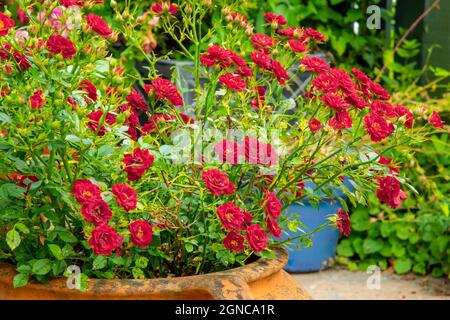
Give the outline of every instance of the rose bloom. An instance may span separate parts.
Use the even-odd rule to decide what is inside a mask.
[[[338,208],[336,221],[336,225],[340,233],[347,237],[349,236],[351,229],[349,214],[340,208]]]
[[[30,105],[32,109],[38,109],[42,108],[43,105],[42,90],[38,89],[39,90],[36,90],[30,98]]]
[[[326,37],[320,32],[311,28],[307,28],[305,31],[305,35],[311,39],[313,39],[317,42],[326,42]]]
[[[85,20],[86,20],[90,29],[91,29],[99,35],[104,38],[107,38],[111,36],[112,32],[112,31],[106,22],[100,17],[94,14],[89,14],[85,15]]]
[[[433,111],[433,112],[430,117],[429,116],[428,122],[433,125],[434,128],[444,128],[444,124],[442,123],[440,115],[437,112]]]
[[[366,129],[369,134],[372,141],[377,142],[381,141],[390,135],[394,131],[394,127],[391,123],[387,122],[384,118],[372,113],[364,117],[364,121]]]
[[[230,250],[239,252],[244,251],[244,237],[238,234],[233,231],[232,231],[224,238],[223,243],[225,248]]]
[[[347,93],[345,100],[346,102],[350,104],[356,108],[361,110],[362,109],[366,108],[369,104],[367,103],[365,99],[360,96],[355,92],[349,92],[351,93]]]
[[[308,123],[308,125],[311,131],[314,132],[315,132],[321,129],[321,125],[320,121],[315,118],[311,119]]]
[[[259,224],[254,224],[247,227],[246,232],[246,237],[249,247],[256,253],[261,251],[267,247],[267,235],[262,229]]]
[[[347,128],[351,128],[352,126],[352,120],[349,114],[350,113],[343,111],[345,112],[336,112],[334,117],[330,119],[329,118],[328,124],[333,128],[336,130],[341,130]]]
[[[268,229],[271,234],[276,237],[281,239],[282,230],[281,228],[275,220],[271,219],[269,218],[271,217],[267,217],[265,220],[267,229]]]
[[[99,136],[104,136],[106,132],[106,130],[105,126],[101,126],[99,130],[98,128],[100,120],[103,115],[103,111],[99,110],[98,111],[94,111],[92,112],[87,116],[91,121],[87,123],[87,127],[91,129],[92,131],[97,132],[98,137]],[[116,123],[116,116],[111,113],[108,112],[105,118],[104,123],[105,123],[111,126],[112,125]]]
[[[30,68],[31,66],[29,62],[24,55],[19,52],[20,51],[15,50],[13,53],[14,60],[15,60],[17,64],[20,71],[24,71]]]
[[[1,36],[5,36],[8,34],[9,30],[10,29],[14,27],[14,20],[5,15],[4,13],[0,12],[0,38]]]
[[[227,195],[232,194],[235,190],[235,186],[229,179],[227,175],[216,169],[208,170],[202,173],[202,179],[205,183],[206,187],[212,194],[217,195]]]
[[[89,238],[88,243],[93,250],[96,255],[111,255],[114,250],[119,250],[122,245],[123,241],[123,237],[118,234],[115,229],[108,225],[104,224],[104,225],[99,226],[92,232],[92,236]]]
[[[138,93],[135,89],[131,89],[131,90],[130,94],[126,97],[126,99],[130,104],[133,108],[145,111],[149,110],[146,102],[139,92]]]
[[[82,214],[87,221],[97,226],[107,223],[110,218],[112,217],[112,213],[108,205],[105,201],[101,200],[96,200],[98,201],[88,203],[82,206],[81,211]]]
[[[339,112],[342,112],[348,110],[350,106],[348,104],[344,99],[337,95],[332,93],[327,93],[323,95],[321,99],[324,103],[324,104],[330,108]]]
[[[129,228],[132,242],[136,245],[141,246],[139,247],[144,248],[148,246],[152,241],[152,227],[147,221],[143,220],[139,220],[132,222],[129,226]]]
[[[370,80],[368,76],[363,72],[360,70],[356,68],[353,68],[351,69],[353,74],[358,80],[360,82],[363,84],[366,84],[370,82]]]
[[[316,89],[325,93],[331,92],[334,93],[337,91],[338,87],[338,83],[334,78],[327,74],[320,74],[320,75],[313,79],[312,84]]]
[[[77,201],[81,205],[85,205],[92,202],[96,202],[103,199],[101,197],[101,192],[98,186],[94,184],[88,179],[79,179],[74,182],[74,185],[72,189],[72,193]]]
[[[306,51],[307,50],[307,46],[301,41],[296,39],[289,39],[287,42],[290,49],[296,53],[301,53]]]
[[[250,101],[250,105],[251,105],[253,109],[258,110],[260,107],[265,105],[265,93],[266,91],[264,86],[257,86],[257,94],[256,98],[255,98]]]
[[[323,59],[317,57],[311,56],[306,56],[301,59],[301,63],[305,68],[306,70],[318,73],[324,73],[330,71],[330,65]]]
[[[178,13],[178,6],[169,2],[160,2],[151,6],[151,11],[152,11],[157,14],[168,13],[169,13],[172,15],[174,15]]]
[[[255,50],[260,50],[268,54],[271,53],[269,49],[277,45],[279,41],[275,39],[274,39],[269,36],[265,34],[253,34],[250,38],[253,44],[253,46]]]
[[[127,172],[128,180],[133,181],[139,180],[143,175],[145,171],[149,169],[154,161],[154,157],[149,150],[137,148],[133,150],[133,154],[125,154],[123,160],[125,164],[125,171]]]
[[[287,24],[287,21],[285,17],[284,16],[269,12],[268,12],[264,14],[265,21],[270,24],[271,24],[276,27]]]
[[[264,208],[267,214],[275,219],[276,219],[280,216],[282,208],[281,202],[273,192],[266,192],[266,197],[262,200],[261,204]]]
[[[405,121],[404,123],[405,127],[410,128],[412,128],[414,121],[414,117],[413,113],[409,109],[402,105],[396,105],[396,107],[394,109],[395,115],[400,118],[403,117],[405,117]]]
[[[244,220],[244,215],[239,207],[236,207],[232,202],[228,202],[216,208],[216,211],[219,217],[224,228],[230,230],[236,230],[238,231],[242,229]]]
[[[120,183],[122,184],[116,184],[112,186],[112,191],[115,196],[117,203],[123,208],[127,211],[130,211],[136,209],[137,203],[137,194],[135,190],[124,183]]]
[[[55,35],[50,36],[47,42],[47,49],[53,54],[57,54],[61,53],[62,57],[66,59],[72,59],[75,53],[76,53],[76,49],[72,41],[58,34],[53,34]]]
[[[242,92],[246,87],[246,82],[238,75],[236,75],[232,73],[228,73],[224,74],[219,77],[219,81],[228,88],[238,92]]]
[[[152,80],[152,85],[146,85],[145,90],[148,94],[153,93],[157,99],[161,100],[166,99],[170,101],[174,106],[183,106],[184,104],[181,95],[176,87],[173,83],[166,79],[159,77]]]
[[[372,93],[380,98],[380,99],[385,100],[389,100],[390,98],[390,96],[387,90],[385,89],[380,85],[372,81],[371,81],[367,84],[369,84],[369,89]]]
[[[396,208],[400,207],[402,200],[406,200],[407,196],[401,189],[400,182],[396,178],[391,176],[388,176],[383,178],[378,179],[378,189],[376,194],[378,199],[383,202],[384,202],[392,208]]]
[[[86,80],[81,81],[80,84],[79,89],[84,91],[88,93],[88,96],[92,102],[97,100],[97,95],[96,91],[97,91],[96,87],[89,81],[85,79]]]
[[[19,8],[16,10],[17,18],[21,26],[25,25],[29,23],[30,19],[28,15],[23,9]]]
[[[302,28],[298,27],[288,27],[286,28],[277,30],[277,33],[282,36],[288,37],[292,39],[299,39],[303,37],[304,31]]]
[[[384,117],[393,118],[396,116],[396,113],[393,106],[390,103],[378,100],[373,101],[373,102],[370,107],[371,111],[371,113],[379,115],[380,117]]]
[[[355,83],[351,77],[346,71],[336,68],[332,68],[330,71],[330,75],[333,79],[338,85],[341,90],[346,93],[348,93],[355,92],[356,88],[356,84]]]

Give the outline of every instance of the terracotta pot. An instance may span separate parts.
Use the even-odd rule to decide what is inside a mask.
[[[86,299],[98,300],[105,299],[138,299],[142,300],[151,299],[172,299],[176,300],[221,299],[233,300],[240,299],[290,299],[307,300],[311,298],[297,281],[283,270],[288,258],[288,252],[283,248],[275,249],[276,259],[260,259],[250,264],[230,270],[202,275],[184,277],[141,280],[113,279],[115,280],[93,279],[89,280],[89,289],[83,293],[75,289],[69,289],[66,284],[67,279],[61,278],[52,280],[45,284],[32,282],[23,287],[14,289],[12,285],[13,278],[16,273],[12,265],[0,264],[0,299],[42,299],[46,300],[61,299],[71,299],[75,300]]]

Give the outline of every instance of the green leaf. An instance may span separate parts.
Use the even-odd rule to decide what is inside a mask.
[[[15,229],[11,229],[6,235],[6,241],[8,245],[11,249],[12,250],[16,249],[19,245],[21,241],[21,239],[19,234]]]
[[[29,230],[24,224],[20,223],[16,223],[15,226],[15,228],[19,229],[22,233],[27,234],[30,232]]]
[[[383,246],[383,242],[381,240],[365,239],[363,243],[363,249],[365,254],[369,254],[377,252],[381,250]]]
[[[48,247],[53,255],[54,255],[56,259],[61,260],[65,259],[61,249],[58,245],[54,244],[48,244]]]
[[[107,257],[102,255],[99,255],[94,259],[93,264],[93,269],[100,270],[98,269],[102,269],[106,266],[107,262]]]
[[[32,273],[36,275],[46,275],[52,269],[52,265],[50,260],[48,259],[39,259],[41,260],[36,260],[32,267]]]
[[[146,268],[148,264],[149,260],[148,258],[144,257],[138,257],[140,258],[136,259],[135,263],[136,267],[142,268]]]
[[[63,273],[64,272],[66,268],[66,264],[64,260],[59,260],[54,262],[52,268],[53,276],[56,276]]]
[[[32,273],[31,272],[31,266],[30,266],[26,264],[22,265],[20,265],[16,270],[21,273],[28,274]]]
[[[408,258],[403,258],[399,259],[395,259],[394,264],[394,269],[396,273],[402,274],[406,273],[410,271],[412,267],[412,263],[410,259]]]
[[[58,234],[61,240],[65,242],[72,243],[76,243],[78,240],[72,233],[67,230],[63,231],[58,231]]]
[[[338,244],[337,251],[338,255],[346,257],[350,257],[354,255],[354,251],[352,247],[351,241],[347,239],[343,239],[339,245]]]
[[[13,280],[13,287],[16,288],[24,286],[28,283],[28,278],[30,277],[26,274],[20,273],[16,275],[15,276]]]
[[[185,246],[185,248],[188,253],[192,252],[194,248],[192,244],[188,243],[186,243]]]

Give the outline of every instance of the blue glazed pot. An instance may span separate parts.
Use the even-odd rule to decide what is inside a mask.
[[[315,272],[328,267],[330,260],[335,257],[337,248],[339,233],[337,229],[330,226],[312,235],[313,247],[297,249],[295,244],[288,245],[289,253],[289,258],[285,270],[289,272]],[[300,203],[293,204],[286,209],[286,215],[295,214],[300,214],[299,220],[306,226],[302,230],[305,232],[310,232],[328,221],[328,215],[337,213],[338,208],[342,208],[342,206],[337,198],[324,198],[317,207],[313,207],[309,202],[307,197]],[[288,231],[283,236],[283,240],[301,235],[304,232],[293,232]],[[341,190],[333,189],[333,194],[336,194],[343,199],[347,199]],[[353,190],[353,188],[346,177],[344,184],[348,189]],[[304,187],[309,187],[313,189],[317,186],[314,183],[306,182]]]

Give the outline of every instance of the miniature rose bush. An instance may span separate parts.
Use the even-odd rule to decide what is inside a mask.
[[[79,265],[86,277],[113,278],[145,278],[187,275],[218,271],[247,263],[256,256],[273,257],[271,249],[280,243],[295,242],[310,244],[310,232],[295,239],[279,240],[286,229],[297,231],[301,226],[296,215],[286,216],[282,209],[308,196],[313,204],[322,201],[316,190],[329,194],[332,186],[342,189],[352,202],[365,204],[367,194],[376,192],[378,199],[396,208],[406,196],[402,190],[408,183],[382,154],[394,147],[409,153],[412,145],[422,141],[427,133],[414,129],[414,116],[405,106],[389,104],[389,93],[356,68],[351,73],[331,67],[326,61],[308,55],[316,46],[326,40],[322,34],[309,28],[287,27],[285,18],[272,12],[264,16],[271,29],[271,35],[256,34],[243,16],[229,8],[223,10],[224,27],[229,31],[218,39],[213,31],[203,36],[198,26],[211,8],[205,1],[164,2],[153,5],[147,15],[158,17],[161,27],[182,46],[182,36],[194,42],[195,53],[185,52],[195,63],[195,106],[185,105],[178,87],[169,79],[163,79],[155,70],[156,57],[148,55],[148,77],[139,79],[140,91],[119,61],[107,54],[118,33],[128,36],[128,45],[140,47],[134,32],[140,21],[131,15],[117,31],[90,11],[93,4],[76,1],[17,1],[28,19],[22,28],[12,24],[8,13],[1,15],[1,77],[0,117],[1,129],[0,148],[4,156],[0,159],[1,259],[15,263],[19,273],[15,279],[15,286],[25,285],[30,275],[41,281],[63,274],[69,265]],[[314,78],[305,95],[294,100],[282,100],[281,93],[292,77],[290,67],[300,60],[301,66],[297,72],[312,71]],[[347,237],[350,231],[347,211],[341,210],[329,220]],[[348,190],[343,184],[343,176],[350,178],[355,190]],[[429,121],[440,128],[439,116],[433,113]],[[317,189],[304,188],[304,181],[316,182]]]

